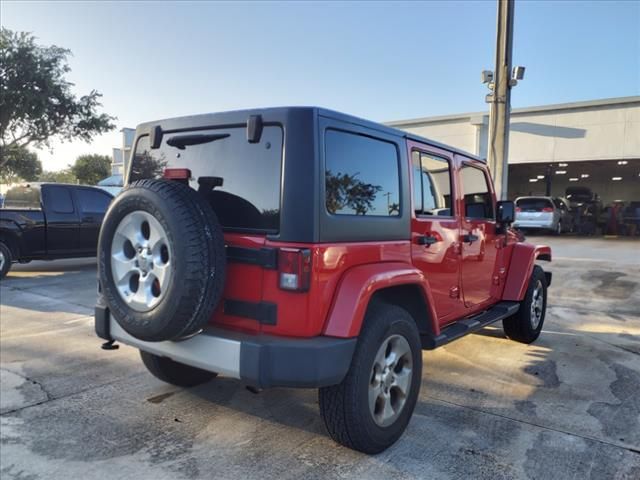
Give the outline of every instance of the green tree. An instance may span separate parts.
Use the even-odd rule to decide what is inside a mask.
[[[110,157],[106,155],[92,154],[87,154],[77,157],[74,165],[70,169],[72,174],[77,178],[80,183],[94,185],[102,179],[110,175],[111,161]]]
[[[0,181],[3,183],[14,183],[22,180],[27,181],[35,181],[42,172],[42,165],[36,153],[30,151],[24,147],[13,147],[2,151],[2,165],[0,169]]]
[[[77,180],[74,174],[72,173],[70,168],[62,170],[56,171],[44,171],[39,175],[38,180],[42,182],[65,183],[72,183],[76,184]]]
[[[71,91],[73,84],[64,78],[70,70],[67,59],[71,52],[66,49],[55,46],[43,46],[36,44],[34,35],[26,32],[15,32],[2,27],[0,34],[0,167],[2,170],[12,157],[10,153],[14,148],[38,147],[49,146],[50,139],[57,138],[64,140],[81,139],[88,142],[95,136],[111,130],[116,127],[112,122],[115,118],[99,112],[101,94],[94,90],[78,98]]]
[[[360,174],[358,172],[352,175],[340,173],[334,174],[328,169],[325,174],[326,190],[326,207],[329,212],[333,214],[345,208],[352,209],[356,215],[365,215],[372,207],[378,193],[382,190],[382,186],[365,183],[356,177]]]

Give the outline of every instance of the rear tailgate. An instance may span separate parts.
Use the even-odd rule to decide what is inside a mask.
[[[263,302],[263,294],[264,270],[277,267],[277,253],[275,249],[265,248],[265,237],[260,235],[247,235],[227,233],[225,239],[227,254],[227,263],[225,287],[223,295],[223,299],[214,316],[213,323],[229,326],[248,332],[260,332],[262,324],[267,324],[274,321],[277,310],[275,306]]]
[[[160,145],[153,148],[150,136],[141,136],[137,141],[128,182],[144,178],[181,178],[208,199],[224,230],[227,260],[226,278],[222,301],[210,322],[250,332],[260,332],[263,325],[275,321],[275,305],[263,301],[263,277],[266,271],[277,268],[275,261],[277,253],[275,249],[265,249],[266,235],[278,233],[280,226],[280,207],[284,133],[281,125],[264,125],[258,140],[249,140],[247,126],[232,124],[195,129],[163,130]]]

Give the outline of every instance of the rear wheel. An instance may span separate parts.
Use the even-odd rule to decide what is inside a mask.
[[[538,338],[542,329],[546,313],[547,299],[547,288],[546,279],[543,269],[536,265],[533,270],[529,283],[528,289],[517,313],[503,321],[503,328],[508,338],[523,343],[532,343]]]
[[[340,384],[319,389],[320,412],[330,436],[339,443],[350,448],[371,454],[381,452],[393,444],[403,433],[411,417],[418,397],[422,372],[422,362],[420,338],[415,322],[406,310],[394,305],[379,303],[370,307],[348,373]]]
[[[192,387],[209,381],[216,377],[218,374],[186,365],[172,360],[166,357],[162,357],[140,350],[141,358],[147,370],[157,378],[167,383],[182,387]]]
[[[7,274],[11,268],[13,260],[11,251],[7,245],[1,242],[0,243],[0,279],[4,278]]]

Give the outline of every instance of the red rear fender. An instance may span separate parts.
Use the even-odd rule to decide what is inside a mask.
[[[422,272],[410,265],[399,263],[381,263],[357,266],[348,270],[340,281],[324,331],[324,335],[349,338],[357,336],[360,331],[369,302],[375,293],[383,289],[405,285],[416,285],[424,297],[427,308],[431,332],[438,334],[439,332],[437,325],[433,320],[437,318],[435,312],[427,281]]]

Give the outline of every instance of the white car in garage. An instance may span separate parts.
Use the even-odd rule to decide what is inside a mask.
[[[521,229],[542,230],[549,231],[557,235],[572,230],[573,222],[569,209],[568,203],[565,199],[558,197],[534,196],[520,197],[515,200],[516,209],[514,227]]]

